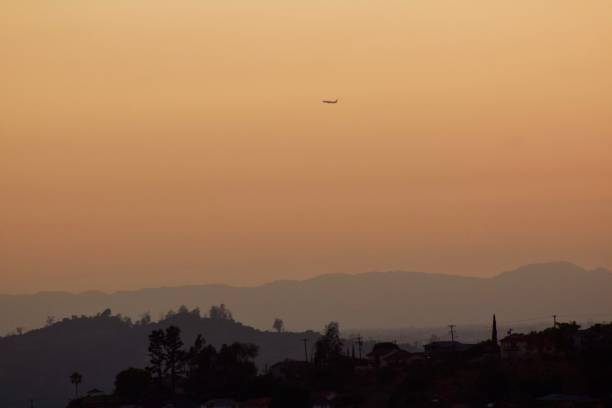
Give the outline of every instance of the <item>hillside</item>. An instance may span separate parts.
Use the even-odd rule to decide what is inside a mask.
[[[113,391],[113,382],[117,373],[129,367],[145,367],[147,363],[148,336],[152,330],[173,325],[181,327],[183,340],[187,348],[191,345],[197,335],[201,333],[208,343],[218,347],[223,343],[242,342],[254,343],[260,347],[259,355],[256,361],[261,368],[286,358],[302,359],[304,355],[302,339],[309,338],[311,346],[319,336],[315,332],[295,333],[281,333],[260,331],[234,321],[204,318],[192,312],[177,314],[158,323],[132,324],[119,316],[112,316],[108,312],[92,317],[76,317],[63,320],[50,326],[20,335],[0,338],[0,407],[25,406],[29,398],[33,398],[38,406],[65,406],[68,398],[72,396],[74,391],[68,379],[71,373],[78,370],[83,376],[82,391],[96,388],[109,392]]]
[[[231,308],[236,318],[254,327],[269,329],[275,316],[282,317],[290,330],[318,329],[330,320],[339,320],[345,328],[394,328],[445,325],[449,323],[488,323],[491,313],[497,313],[500,321],[547,320],[554,313],[565,319],[604,320],[612,317],[601,315],[612,309],[612,273],[604,269],[586,270],[570,263],[560,262],[525,266],[490,278],[481,278],[411,272],[392,272],[325,275],[301,281],[279,281],[255,287],[236,287],[212,285],[149,289],[108,294],[95,292],[77,294],[63,293],[42,293],[31,295],[0,296],[0,332],[6,333],[21,325],[27,329],[42,326],[48,316],[62,317],[74,314],[91,314],[107,308],[128,316],[135,317],[148,310],[154,318],[183,304],[191,308],[199,307],[204,311],[214,304],[225,303]]]

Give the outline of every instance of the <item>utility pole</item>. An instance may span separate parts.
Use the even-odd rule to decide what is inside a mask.
[[[454,328],[457,326],[453,324],[447,326],[450,328],[451,340],[451,341],[454,345],[455,340],[454,339]]]
[[[557,327],[557,315],[555,314],[551,317],[553,317],[553,327]]]
[[[358,335],[357,340],[358,347],[359,351],[359,358],[361,361],[362,357],[362,347],[363,343],[361,335]]]
[[[305,360],[306,362],[310,361],[308,359],[308,349],[307,345],[308,341],[308,338],[307,338],[302,339],[302,340],[304,344]]]
[[[456,347],[455,344],[455,334],[454,330],[456,326],[457,325],[451,324],[448,327],[450,328],[451,340],[451,346],[453,351],[454,351]]]

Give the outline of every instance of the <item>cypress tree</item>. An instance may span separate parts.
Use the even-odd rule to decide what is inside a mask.
[[[496,346],[498,345],[497,326],[496,322],[496,318],[495,313],[493,316],[492,333],[491,339],[492,343]]]

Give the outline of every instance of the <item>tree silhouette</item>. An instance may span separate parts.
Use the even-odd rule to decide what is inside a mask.
[[[75,371],[72,375],[71,373],[70,379],[71,383],[75,386],[75,398],[78,398],[78,389],[79,385],[82,381],[82,376],[80,373],[76,372]]]
[[[161,329],[153,331],[149,336],[149,351],[150,365],[148,369],[152,374],[161,387],[163,384],[164,377],[169,377],[172,395],[174,395],[176,388],[177,381],[184,368],[186,357],[186,352],[182,349],[184,344],[180,337],[181,330],[175,326],[170,326],[165,331]]]
[[[494,313],[493,317],[492,330],[491,341],[495,347],[496,346],[498,345],[498,337],[497,328],[496,317]]]
[[[165,356],[164,347],[165,335],[162,329],[152,331],[149,337],[149,345],[148,349],[150,362],[148,369],[152,374],[153,378],[157,381],[160,387],[162,386],[164,372],[165,370]]]
[[[130,368],[121,372],[116,376],[115,383],[115,395],[125,402],[135,403],[140,401],[144,396],[151,382],[151,374],[146,370],[135,368]]]
[[[187,390],[200,398],[205,400],[215,395],[233,395],[246,386],[257,376],[257,369],[253,361],[258,353],[258,348],[255,344],[243,343],[224,344],[218,351],[211,345],[206,345],[203,336],[199,335],[187,354],[187,376],[186,380]]]
[[[187,354],[187,387],[192,391],[197,390],[205,383],[208,388],[212,388],[217,378],[214,372],[214,368],[217,360],[217,353],[215,348],[211,345],[206,345],[206,342],[202,335],[198,335],[193,345],[189,350]]]
[[[343,347],[343,343],[340,338],[339,325],[337,322],[330,322],[325,328],[324,335],[315,343],[315,362],[319,365],[325,365],[333,362],[342,357]]]
[[[221,304],[218,306],[212,306],[209,312],[209,316],[211,319],[224,320],[233,320],[233,316],[231,312],[225,305],[226,304]]]
[[[284,329],[284,324],[283,320],[279,318],[275,318],[274,322],[273,323],[273,328],[279,333],[281,333]]]
[[[182,371],[185,361],[185,353],[182,349],[184,344],[180,337],[180,329],[175,326],[170,326],[166,331],[163,346],[165,355],[166,363],[165,371],[170,377],[171,390],[174,396],[176,389],[176,383],[179,375]]]
[[[136,324],[142,325],[146,325],[150,324],[152,320],[151,317],[150,312],[145,312],[139,316],[139,318],[136,322]]]

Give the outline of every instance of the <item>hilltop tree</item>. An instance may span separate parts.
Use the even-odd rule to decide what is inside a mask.
[[[234,320],[233,317],[232,312],[224,305],[226,304],[221,304],[218,306],[213,305],[210,309],[209,313],[209,317],[212,319],[223,320]]]
[[[70,381],[75,387],[75,398],[78,398],[79,392],[78,394],[78,389],[81,382],[82,382],[82,378],[83,378],[81,374],[77,372],[74,372],[70,377]]]
[[[273,328],[279,333],[281,333],[284,329],[284,324],[283,320],[279,318],[275,318],[274,322],[273,323]]]
[[[139,317],[139,318],[136,322],[136,324],[141,325],[147,325],[151,323],[151,321],[152,321],[150,312],[147,311],[147,312],[142,313]]]

